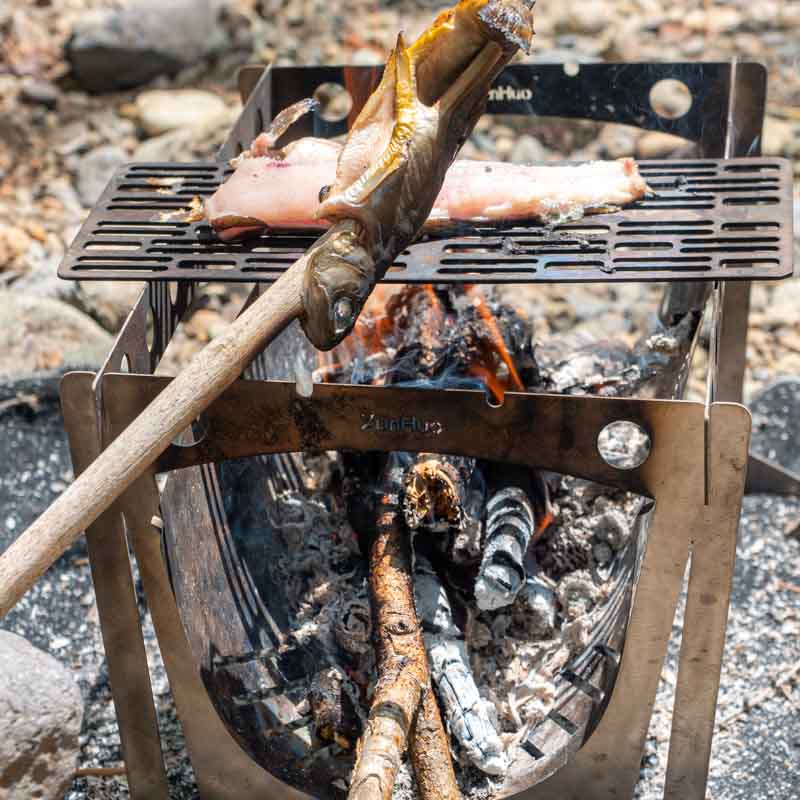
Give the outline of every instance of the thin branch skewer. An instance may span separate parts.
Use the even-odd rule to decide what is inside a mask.
[[[458,800],[461,795],[455,776],[448,735],[445,730],[437,700],[431,686],[430,678],[418,712],[410,743],[410,752],[421,800]]]

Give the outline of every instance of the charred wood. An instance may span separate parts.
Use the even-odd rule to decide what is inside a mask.
[[[446,711],[450,731],[473,764],[487,774],[504,775],[508,765],[502,744],[487,711],[486,703],[480,696],[471,671],[463,635],[454,622],[450,603],[444,587],[427,559],[418,556],[415,560],[414,573],[414,590],[417,607],[423,627],[425,643],[430,658],[431,676]]]
[[[336,743],[346,751],[354,747],[362,733],[363,727],[358,712],[358,696],[341,669],[334,665],[317,673],[312,683],[308,698],[314,721],[315,734],[323,741]]]
[[[349,795],[354,800],[389,800],[410,730],[415,725],[420,704],[430,690],[427,660],[421,631],[415,610],[411,577],[410,537],[404,524],[400,506],[403,472],[402,465],[388,466],[382,483],[383,493],[379,509],[378,525],[370,556],[370,587],[378,677],[368,719],[353,772]],[[450,759],[445,763],[427,765],[426,769],[437,769],[424,778],[434,786],[457,787]],[[430,713],[424,717],[425,726],[418,741],[424,743],[431,738],[436,719]],[[435,796],[458,797],[456,787],[453,793],[446,792]]]

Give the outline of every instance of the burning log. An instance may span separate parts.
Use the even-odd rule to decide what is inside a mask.
[[[463,524],[464,502],[468,478],[465,480],[464,472],[470,472],[474,461],[470,459],[449,457],[429,454],[422,454],[406,472],[404,480],[404,493],[403,510],[407,526],[412,530],[418,529],[425,522],[429,530],[431,525],[460,528]],[[470,462],[468,466],[463,462]]]
[[[423,703],[430,690],[427,660],[421,631],[415,610],[411,578],[410,538],[402,520],[400,501],[403,473],[402,466],[394,465],[386,469],[376,535],[371,548],[370,563],[370,585],[377,657],[378,678],[364,736],[360,744],[349,793],[350,800],[389,800],[410,730],[414,727],[420,785],[432,793],[426,797],[456,799],[459,795],[450,757],[433,759],[420,751],[429,746],[437,746],[437,753],[446,738],[438,711]]]

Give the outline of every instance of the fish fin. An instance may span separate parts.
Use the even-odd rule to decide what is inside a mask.
[[[266,129],[256,139],[253,143],[254,147],[257,141],[267,149],[275,149],[278,141],[289,128],[305,115],[314,111],[319,108],[320,102],[313,98],[305,98],[283,109],[271,122]]]
[[[324,201],[317,210],[317,217],[326,217],[342,204],[349,208],[363,206],[373,192],[406,162],[405,156],[406,146],[413,136],[416,126],[416,116],[418,108],[416,77],[413,61],[401,32],[397,40],[397,44],[390,58],[390,66],[394,66],[395,76],[395,120],[390,139],[384,151],[365,172],[341,193]]]
[[[352,201],[358,204],[365,202],[369,195],[405,162],[404,153],[406,145],[414,134],[417,105],[416,80],[414,66],[402,33],[399,33],[395,50],[395,122],[389,142],[386,148],[376,162],[353,186]]]

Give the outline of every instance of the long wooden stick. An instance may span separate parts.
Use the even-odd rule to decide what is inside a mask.
[[[350,785],[349,800],[389,800],[403,753],[410,739],[410,754],[423,800],[458,800],[460,795],[452,763],[448,740],[431,686],[429,668],[420,624],[415,609],[411,570],[410,534],[403,519],[400,497],[403,490],[404,469],[399,465],[386,467],[382,481],[376,537],[371,547],[369,577],[378,678],[365,731],[359,744],[359,750]]]
[[[439,707],[430,682],[417,713],[415,725],[410,738],[410,753],[421,800],[459,800],[461,795],[456,779],[448,736],[443,723]]]
[[[178,434],[185,430],[225,389],[235,381],[253,358],[302,311],[302,288],[308,253],[296,262],[249,308],[220,336],[209,343],[189,364],[32,525],[0,556],[0,618],[4,615],[86,527],[156,460]]]
[[[378,677],[367,722],[350,782],[348,800],[389,800],[403,753],[424,692],[429,684],[427,661],[422,634],[415,610],[411,577],[410,539],[403,521],[399,495],[402,490],[402,467],[388,467],[384,475],[376,536],[371,546],[369,580]]]

